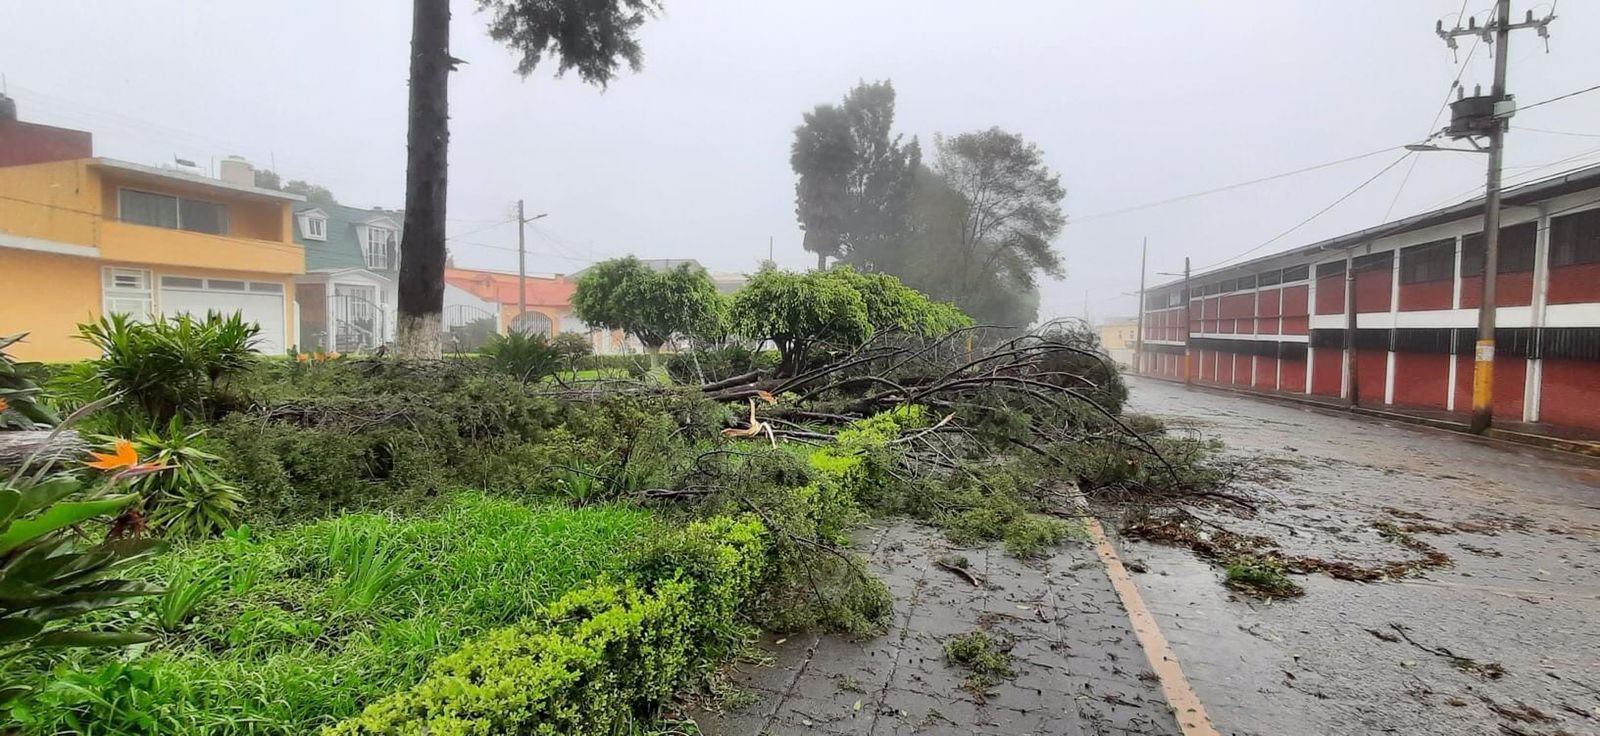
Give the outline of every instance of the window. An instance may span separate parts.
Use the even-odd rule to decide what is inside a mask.
[[[1345,262],[1341,260],[1327,263],[1321,263],[1316,265],[1316,275],[1318,279],[1334,277],[1343,277],[1345,274]]]
[[[212,279],[208,279],[207,285],[209,289],[216,290],[242,291],[246,290],[246,284],[244,281]]]
[[[388,269],[390,248],[393,241],[393,231],[385,228],[375,227],[368,227],[364,250],[366,266],[371,269]]]
[[[1600,263],[1600,210],[1592,210],[1551,219],[1550,248],[1551,267],[1556,267]]]
[[[167,228],[214,234],[226,234],[228,230],[227,208],[217,203],[126,189],[120,189],[119,194],[119,219],[124,222]]]
[[[1280,284],[1282,280],[1283,271],[1274,270],[1261,273],[1258,277],[1258,282],[1260,286],[1270,286]]]
[[[1532,272],[1537,234],[1536,223],[1530,222],[1500,229],[1500,236],[1497,271],[1502,274]],[[1462,276],[1467,277],[1483,275],[1484,247],[1482,233],[1474,233],[1463,237]]]
[[[1454,239],[1447,239],[1401,249],[1401,268],[1400,279],[1402,284],[1410,284],[1454,280],[1455,248]]]
[[[105,314],[125,314],[136,320],[148,320],[152,318],[154,310],[150,275],[149,271],[138,269],[104,268],[102,272],[103,302],[103,310]]]
[[[314,216],[309,216],[304,219],[304,237],[309,240],[326,241],[326,218]]]
[[[1303,265],[1296,267],[1290,268],[1283,270],[1282,282],[1287,283],[1308,280],[1309,276],[1309,265]]]
[[[204,280],[200,278],[169,276],[162,276],[161,283],[163,288],[177,288],[200,289],[204,289]]]
[[[1370,254],[1354,257],[1352,265],[1355,271],[1359,272],[1392,269],[1394,251],[1385,251],[1383,252]]]

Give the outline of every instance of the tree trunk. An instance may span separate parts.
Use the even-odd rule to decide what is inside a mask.
[[[408,149],[406,199],[398,287],[396,354],[401,360],[436,360],[442,358],[442,336],[441,329],[444,285],[448,128],[448,78],[453,62],[449,52],[450,0],[414,0],[408,123]]]
[[[52,436],[52,431],[43,430],[0,431],[0,470],[10,472],[36,453],[34,469],[51,464],[81,460],[88,451],[88,444],[73,430],[64,430]]]

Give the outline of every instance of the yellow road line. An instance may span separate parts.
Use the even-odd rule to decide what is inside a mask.
[[[1184,736],[1219,736],[1199,698],[1190,685],[1168,642],[1160,630],[1152,613],[1145,605],[1134,581],[1124,566],[1099,521],[1088,513],[1087,505],[1079,498],[1080,512],[1109,578],[1125,609],[1150,666],[1157,676],[1166,699],[1175,712]]]

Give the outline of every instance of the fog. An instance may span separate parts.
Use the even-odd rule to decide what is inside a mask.
[[[452,52],[467,62],[451,80],[450,249],[459,265],[514,269],[516,232],[505,220],[518,197],[547,218],[530,227],[530,270],[565,273],[611,255],[695,258],[714,270],[751,270],[769,254],[788,268],[813,265],[795,221],[789,145],[802,111],[837,99],[859,80],[892,79],[898,91],[897,129],[928,144],[933,135],[999,126],[1038,143],[1067,188],[1068,225],[1059,241],[1069,275],[1043,284],[1041,316],[1132,314],[1142,238],[1149,237],[1151,273],[1178,270],[1187,254],[1201,267],[1253,249],[1331,203],[1400,155],[1387,153],[1264,184],[1113,216],[1104,213],[1413,142],[1428,135],[1459,67],[1433,31],[1436,19],[1451,25],[1462,4],[1453,0],[1363,0],[1336,4],[1275,1],[1108,3],[813,0],[803,3],[668,0],[665,14],[644,29],[645,67],[602,90],[540,72],[525,80],[515,75],[513,54],[489,39],[472,2],[456,2]],[[92,130],[98,155],[154,164],[180,157],[204,164],[233,153],[292,178],[323,184],[352,206],[403,206],[409,4],[299,0],[249,4],[170,0],[132,3],[0,0],[0,70],[23,120]],[[1325,215],[1258,252],[1264,254],[1465,198],[1482,185],[1483,156],[1429,152],[1415,156]],[[1593,85],[1600,63],[1600,4],[1561,4],[1548,52],[1530,31],[1514,34],[1509,87],[1524,105]],[[1512,122],[1505,173],[1512,184],[1600,159],[1600,92],[1532,109]],[[1479,47],[1461,77],[1467,85],[1489,82],[1491,57]],[[1483,18],[1488,0],[1466,3]]]

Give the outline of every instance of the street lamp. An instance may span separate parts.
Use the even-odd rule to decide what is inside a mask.
[[[1417,143],[1404,145],[1405,150],[1415,152],[1429,152],[1440,151],[1474,153],[1481,153],[1486,154],[1490,152],[1486,149],[1480,148],[1473,148],[1469,149],[1461,148],[1449,148],[1427,143]]]

